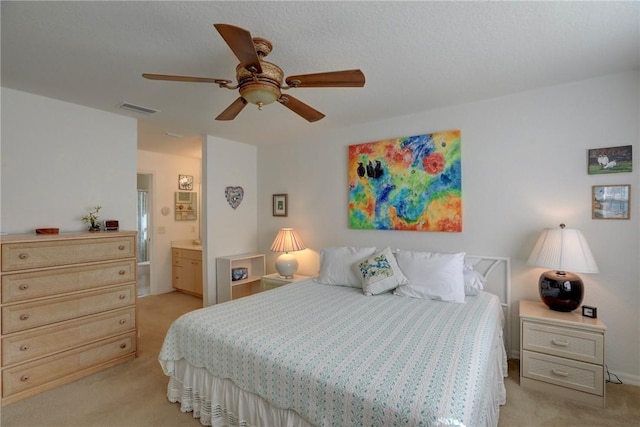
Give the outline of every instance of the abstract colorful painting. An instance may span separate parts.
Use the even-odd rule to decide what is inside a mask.
[[[357,229],[400,230],[462,232],[461,163],[460,130],[391,139],[349,146],[349,227]]]

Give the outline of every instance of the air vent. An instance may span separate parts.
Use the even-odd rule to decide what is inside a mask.
[[[126,110],[132,111],[138,113],[149,115],[154,114],[158,112],[158,110],[153,109],[136,105],[130,103],[124,102],[119,107]]]

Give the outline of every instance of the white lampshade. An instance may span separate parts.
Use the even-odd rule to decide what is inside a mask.
[[[539,280],[539,293],[542,300],[551,310],[566,312],[574,310],[582,303],[584,292],[584,285],[581,278],[572,272],[589,273],[595,273],[599,271],[585,238],[579,230],[565,228],[565,224],[560,224],[560,228],[545,229],[540,236],[529,258],[528,263],[534,266],[554,269],[542,273]]]
[[[559,228],[549,228],[544,230],[540,236],[528,260],[528,264],[539,267],[553,269],[559,271],[569,271],[581,273],[598,273],[599,269],[594,259],[586,240],[583,235],[579,230],[565,228],[565,224],[561,224]]]
[[[271,246],[270,250],[276,252],[285,252],[276,259],[276,269],[280,276],[287,278],[293,277],[298,268],[298,263],[295,257],[288,252],[299,251],[305,249],[305,246],[296,232],[291,228],[282,228],[278,233]]]

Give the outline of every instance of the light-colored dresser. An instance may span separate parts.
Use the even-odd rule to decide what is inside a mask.
[[[540,301],[519,301],[521,334],[520,361],[520,386],[533,389],[552,395],[600,407],[605,407],[605,334],[606,326],[600,320],[584,317],[578,312],[560,312],[551,310]]]
[[[115,231],[110,232],[4,236],[0,237],[1,253],[1,371],[2,405],[6,405],[134,358],[137,347],[136,294],[136,232]]]

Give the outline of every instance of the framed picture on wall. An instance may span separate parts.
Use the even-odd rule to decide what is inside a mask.
[[[287,215],[287,194],[273,194],[273,216],[277,216],[286,217]]]
[[[630,185],[596,185],[592,187],[592,219],[630,219]]]
[[[620,146],[603,148],[591,149],[588,150],[588,174],[606,174],[615,173],[632,172],[632,145],[627,145],[625,146]]]
[[[187,175],[179,175],[179,190],[189,190],[189,191],[193,190],[193,176]]]

